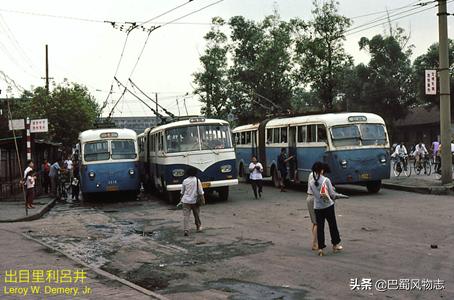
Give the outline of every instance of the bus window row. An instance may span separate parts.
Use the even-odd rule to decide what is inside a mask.
[[[311,125],[304,125],[296,126],[296,141],[299,143],[327,142],[327,133],[325,125],[321,124],[313,124]],[[281,127],[279,128],[267,128],[267,144],[278,143],[288,143],[288,127]]]

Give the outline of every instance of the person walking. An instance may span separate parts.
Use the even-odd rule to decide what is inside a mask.
[[[35,190],[35,185],[36,177],[35,172],[33,169],[29,171],[25,177],[26,179],[26,207],[29,209],[34,209],[33,202],[35,194],[34,188]]]
[[[279,179],[281,192],[286,192],[285,187],[285,181],[287,177],[288,173],[287,168],[288,161],[289,161],[294,158],[291,156],[287,158],[286,149],[287,148],[281,148],[281,151],[279,156],[278,157],[277,162],[277,166],[279,174]]]
[[[50,168],[51,166],[47,159],[44,159],[41,170],[42,170],[42,182],[45,195],[46,194],[48,194],[50,189],[50,176],[49,178]]]
[[[261,198],[262,194],[263,185],[262,182],[263,177],[262,175],[263,171],[263,167],[261,163],[259,162],[258,162],[257,158],[254,154],[251,158],[251,162],[249,166],[251,185],[254,193],[255,199]]]
[[[317,227],[318,256],[324,256],[323,248],[326,248],[324,231],[325,219],[328,223],[333,247],[333,252],[341,251],[343,248],[340,244],[341,240],[336,220],[334,206],[334,201],[336,194],[329,178],[324,176],[325,170],[324,164],[321,162],[316,162],[312,167],[312,174],[313,178],[309,181],[308,191],[314,196],[314,210],[316,219]]]
[[[202,231],[201,221],[200,220],[200,207],[204,202],[204,192],[200,180],[196,177],[197,173],[197,169],[193,167],[189,167],[187,171],[188,176],[182,183],[181,195],[182,195],[181,201],[183,204],[184,230],[184,236],[189,236],[189,222],[191,211],[193,212],[197,232]],[[198,203],[198,199],[202,199],[202,203]]]
[[[51,194],[52,196],[56,196],[57,188],[58,173],[60,169],[60,166],[59,161],[56,161],[55,163],[51,165],[49,173],[49,175],[51,186]]]
[[[79,167],[79,163],[78,161],[74,161],[73,164],[73,177],[71,181],[71,185],[72,197],[75,201],[79,201],[80,181]]]
[[[438,154],[440,143],[438,137],[437,140],[433,141],[431,145],[431,149],[430,149],[432,153],[433,163],[437,162],[436,161],[436,158]]]

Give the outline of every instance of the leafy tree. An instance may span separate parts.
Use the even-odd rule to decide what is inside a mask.
[[[439,106],[439,95],[425,95],[425,69],[438,69],[439,65],[439,48],[438,43],[435,43],[430,46],[425,54],[418,56],[415,60],[413,64],[414,72],[414,85],[416,90],[418,103],[422,104],[426,104],[435,105]],[[452,76],[454,73],[454,41],[449,39],[449,57],[451,78],[450,79],[451,105],[454,105],[454,77]]]
[[[322,107],[322,111],[332,111],[336,96],[341,90],[342,77],[346,68],[350,68],[353,64],[353,60],[345,51],[343,47],[343,42],[345,39],[345,30],[352,24],[349,18],[339,15],[338,10],[339,3],[333,0],[329,0],[321,4],[317,1],[312,2],[316,8],[312,11],[314,19],[305,26],[300,27],[302,30],[298,36],[296,43],[296,57],[295,62],[299,66],[296,72],[296,76],[301,84],[310,86],[311,90],[317,95]]]
[[[227,41],[227,36],[221,31],[221,27],[226,23],[221,17],[216,17],[211,20],[213,25],[210,31],[204,37],[207,42],[207,47],[204,54],[199,58],[202,65],[202,71],[194,73],[194,81],[197,86],[194,93],[200,95],[200,100],[204,105],[201,113],[211,118],[213,116],[221,118],[225,118],[228,112],[228,103],[227,54],[228,50]]]
[[[415,103],[415,92],[412,86],[412,69],[409,57],[412,52],[404,51],[396,38],[392,36],[383,37],[382,35],[377,35],[370,39],[363,37],[359,42],[360,49],[366,50],[370,53],[371,58],[367,66],[360,65],[356,68],[358,79],[361,84],[359,98],[359,102],[356,103],[356,107],[362,110],[377,113],[383,117],[388,124],[392,127],[394,120],[404,117],[407,112],[409,107]]]
[[[21,99],[15,103],[16,107],[15,113],[16,117],[29,118],[33,119],[42,118],[47,118],[49,122],[49,132],[46,134],[40,134],[36,136],[39,138],[47,138],[56,142],[62,142],[64,146],[69,147],[73,146],[77,141],[80,132],[87,129],[92,128],[98,114],[99,107],[95,100],[89,93],[86,87],[73,83],[74,84],[57,85],[49,95],[44,88],[39,87],[32,91],[27,91],[23,94]]]

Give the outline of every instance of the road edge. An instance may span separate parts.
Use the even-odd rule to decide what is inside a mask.
[[[72,256],[64,251],[56,248],[44,242],[34,238],[29,235],[25,233],[22,233],[22,236],[43,246],[55,252],[57,252],[65,256],[75,262],[89,269],[99,275],[120,283],[127,286],[155,299],[162,300],[169,300],[169,299],[161,295],[149,290],[135,284],[131,282],[101,269],[93,267],[81,260],[77,258]]]
[[[453,194],[453,185],[443,186],[426,186],[428,187],[412,186],[402,185],[390,183],[386,183],[382,182],[382,188],[384,188],[403,191],[423,194],[442,195],[448,195]]]
[[[57,199],[55,198],[50,201],[38,212],[32,215],[27,215],[29,216],[22,217],[15,219],[0,220],[0,223],[9,223],[18,222],[33,221],[39,219],[45,214],[49,211],[51,210],[51,209],[55,204]]]

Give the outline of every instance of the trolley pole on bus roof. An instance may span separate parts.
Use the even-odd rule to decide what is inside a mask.
[[[449,63],[448,48],[447,8],[447,0],[438,0],[438,11],[439,37],[439,69],[438,69],[440,81],[440,120],[441,150],[442,180],[442,184],[447,184],[452,182],[452,175],[451,134],[451,118],[450,95]]]

